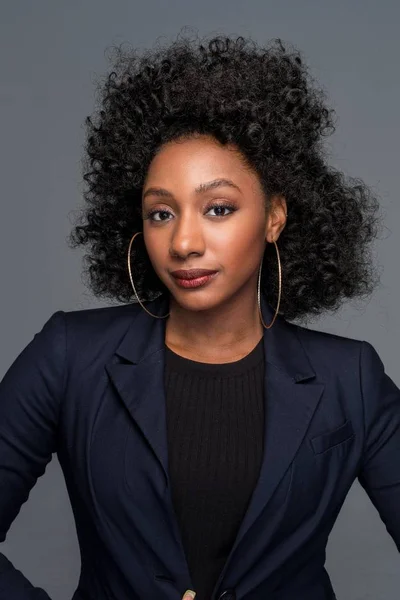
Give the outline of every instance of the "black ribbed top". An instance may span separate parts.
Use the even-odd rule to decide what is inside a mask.
[[[197,600],[210,600],[213,589],[234,542],[259,475],[263,451],[264,411],[264,362],[263,339],[242,359],[231,363],[211,364],[194,361],[180,356],[166,346],[165,379],[169,464],[172,497],[194,589]]]

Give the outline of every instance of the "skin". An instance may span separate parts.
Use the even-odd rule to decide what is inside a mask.
[[[271,196],[267,212],[265,208],[265,198],[258,175],[247,165],[243,156],[235,146],[223,146],[211,136],[198,135],[189,139],[170,142],[161,147],[150,164],[142,192],[143,234],[147,251],[154,270],[170,292],[170,315],[166,321],[165,344],[182,356],[203,362],[218,363],[237,360],[249,353],[261,339],[264,329],[259,317],[257,302],[257,281],[259,268],[267,242],[277,241],[285,225],[287,209],[285,199],[280,196]],[[218,270],[218,275],[204,286],[192,289],[181,289],[170,274],[175,269],[201,268]],[[221,178],[231,180],[239,189],[226,185],[215,187],[206,191],[196,192],[197,186]],[[214,205],[232,205],[236,210],[218,207]],[[154,193],[154,188],[162,188],[162,195]]]

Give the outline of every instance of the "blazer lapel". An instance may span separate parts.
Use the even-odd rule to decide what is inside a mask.
[[[279,483],[292,462],[301,443],[320,400],[325,386],[314,381],[316,376],[298,336],[298,329],[279,315],[272,328],[264,330],[264,347],[265,367],[264,390],[265,403],[264,420],[264,443],[263,458],[257,483],[255,487],[246,512],[239,529],[234,543],[215,588],[219,585],[229,567],[234,569],[236,579],[240,579],[240,558],[233,563],[233,555],[246,534],[251,535],[251,528],[267,505]],[[263,297],[262,302],[262,310],[264,321],[268,323],[272,320],[274,312]]]
[[[258,480],[232,548],[219,579],[220,581],[231,564],[234,552],[268,503],[272,495],[294,458],[322,395],[324,384],[314,382],[315,374],[298,336],[298,329],[279,315],[272,328],[264,330],[265,382],[265,413],[263,458]],[[116,351],[122,361],[109,363],[106,368],[115,387],[131,416],[139,426],[160,463],[169,485],[164,380],[164,360],[165,320],[154,318],[141,309],[130,325],[126,334]],[[155,314],[162,315],[167,314],[169,302],[165,296],[148,303],[147,308]],[[179,542],[182,557],[184,561],[183,547],[171,503],[171,519],[174,535]],[[273,316],[273,311],[262,297],[262,309],[264,320],[269,323]]]
[[[139,426],[160,463],[168,480],[168,461],[164,382],[164,355],[165,325],[162,319],[156,319],[148,314],[141,308],[140,311],[132,321],[127,332],[115,353],[123,362],[112,362],[105,366],[115,387],[131,416]],[[148,308],[152,313],[162,315],[167,313],[169,303],[164,299],[157,299],[149,304]]]
[[[165,321],[148,315],[143,309],[138,307],[138,313],[133,319],[124,337],[115,352],[118,362],[113,361],[105,366],[111,380],[131,417],[139,427],[160,464],[166,479],[166,497],[168,504],[166,511],[169,516],[168,523],[171,533],[171,538],[165,541],[165,550],[170,555],[176,553],[175,563],[182,566],[175,574],[178,578],[180,587],[188,589],[192,586],[189,569],[178,523],[174,509],[169,484],[165,394],[164,389],[164,367]],[[148,304],[148,309],[154,314],[165,315],[168,311],[168,300],[163,298],[155,300]],[[152,515],[156,523],[158,517],[164,521],[157,530],[160,531],[165,526],[164,515]],[[148,473],[150,479],[153,473]]]

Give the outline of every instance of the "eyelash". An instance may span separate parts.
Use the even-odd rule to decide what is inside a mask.
[[[214,218],[219,218],[227,216],[231,214],[237,210],[237,209],[234,205],[225,203],[215,203],[208,207],[207,212],[212,209],[217,208],[223,208],[231,211],[230,213],[222,215],[213,215]],[[166,219],[156,220],[152,218],[155,214],[160,213],[167,213],[171,214],[169,210],[158,209],[156,210],[151,210],[145,215],[144,220],[148,219],[154,223],[162,223],[171,219]]]

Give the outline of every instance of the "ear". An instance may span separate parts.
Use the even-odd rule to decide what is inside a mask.
[[[266,223],[265,236],[266,240],[271,243],[279,238],[281,231],[285,228],[287,217],[287,208],[286,199],[280,195],[275,195],[270,198],[270,204],[269,211]]]

